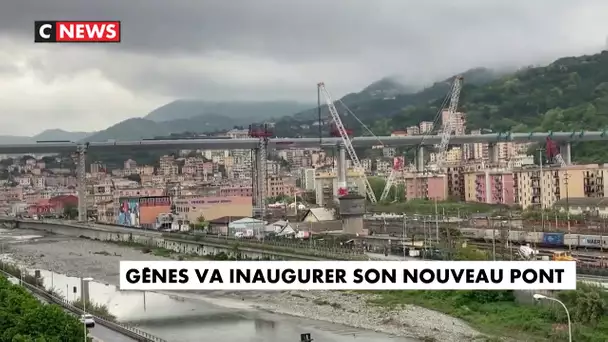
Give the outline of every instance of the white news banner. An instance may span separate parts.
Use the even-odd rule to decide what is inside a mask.
[[[372,261],[120,261],[120,290],[127,290],[563,290],[576,289],[576,263],[571,261]]]

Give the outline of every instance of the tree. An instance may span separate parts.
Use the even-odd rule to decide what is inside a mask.
[[[78,208],[74,205],[70,204],[66,204],[64,207],[64,211],[63,214],[65,218],[70,219],[74,219],[78,217]]]
[[[82,326],[77,317],[71,315],[56,305],[45,305],[40,302],[24,288],[10,283],[6,278],[0,277],[0,323],[0,341],[47,341],[78,342],[84,340],[84,332]]]
[[[200,215],[197,219],[197,221],[195,225],[194,226],[195,229],[203,231],[207,229],[209,225],[210,224],[206,221],[204,216],[202,215]]]

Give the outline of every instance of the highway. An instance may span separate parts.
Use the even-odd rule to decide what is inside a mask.
[[[88,329],[88,336],[92,337],[95,342],[137,342],[137,340],[124,335],[120,333],[105,327],[99,324],[96,324],[95,327]],[[27,290],[39,300],[44,303],[49,304],[48,300],[30,290]],[[77,317],[79,316],[70,311],[64,308],[64,312],[65,311]],[[11,276],[8,276],[14,279],[18,279]],[[24,288],[28,289],[27,287]]]
[[[245,138],[243,139],[196,139],[162,140],[114,141],[82,143],[70,142],[44,142],[25,144],[6,144],[0,145],[0,154],[33,153],[50,153],[75,152],[79,146],[86,146],[87,151],[126,151],[164,149],[252,149],[260,147],[260,140],[256,138]],[[548,137],[557,142],[568,142],[608,140],[608,131],[577,131],[571,132],[497,133],[473,135],[452,136],[450,143],[455,145],[479,142],[493,143],[509,141],[518,142],[544,142]],[[420,135],[416,136],[404,136],[356,137],[352,138],[352,146],[357,147],[368,147],[379,145],[379,139],[385,147],[425,145],[430,146],[441,143],[441,136],[437,135],[427,136]],[[320,145],[319,138],[273,138],[268,140],[268,148],[275,149],[304,148],[324,146],[335,146],[342,143],[340,138],[323,138]]]
[[[131,338],[123,335],[117,332],[100,325],[97,325],[93,328],[89,328],[89,336],[93,337],[94,341],[101,342],[136,342],[137,340]]]

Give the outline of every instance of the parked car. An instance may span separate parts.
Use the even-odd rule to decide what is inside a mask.
[[[85,324],[87,328],[93,328],[95,325],[95,321],[93,316],[89,314],[85,314],[81,316],[81,322]]]

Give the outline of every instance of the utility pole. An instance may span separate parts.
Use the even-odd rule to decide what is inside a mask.
[[[407,227],[407,219],[405,213],[403,213],[403,225],[402,242],[403,256],[405,261],[406,255],[406,250],[405,245],[406,247],[406,240],[405,242],[406,237]]]
[[[438,214],[438,208],[437,197],[435,197],[435,221],[436,239],[436,244],[439,244],[439,233]]]
[[[566,204],[566,208],[567,228],[568,234],[571,234],[570,212],[569,209],[569,184],[568,186],[569,175],[567,171],[565,171],[565,176]],[[570,244],[567,246],[569,247],[569,251],[572,252],[572,245]]]

